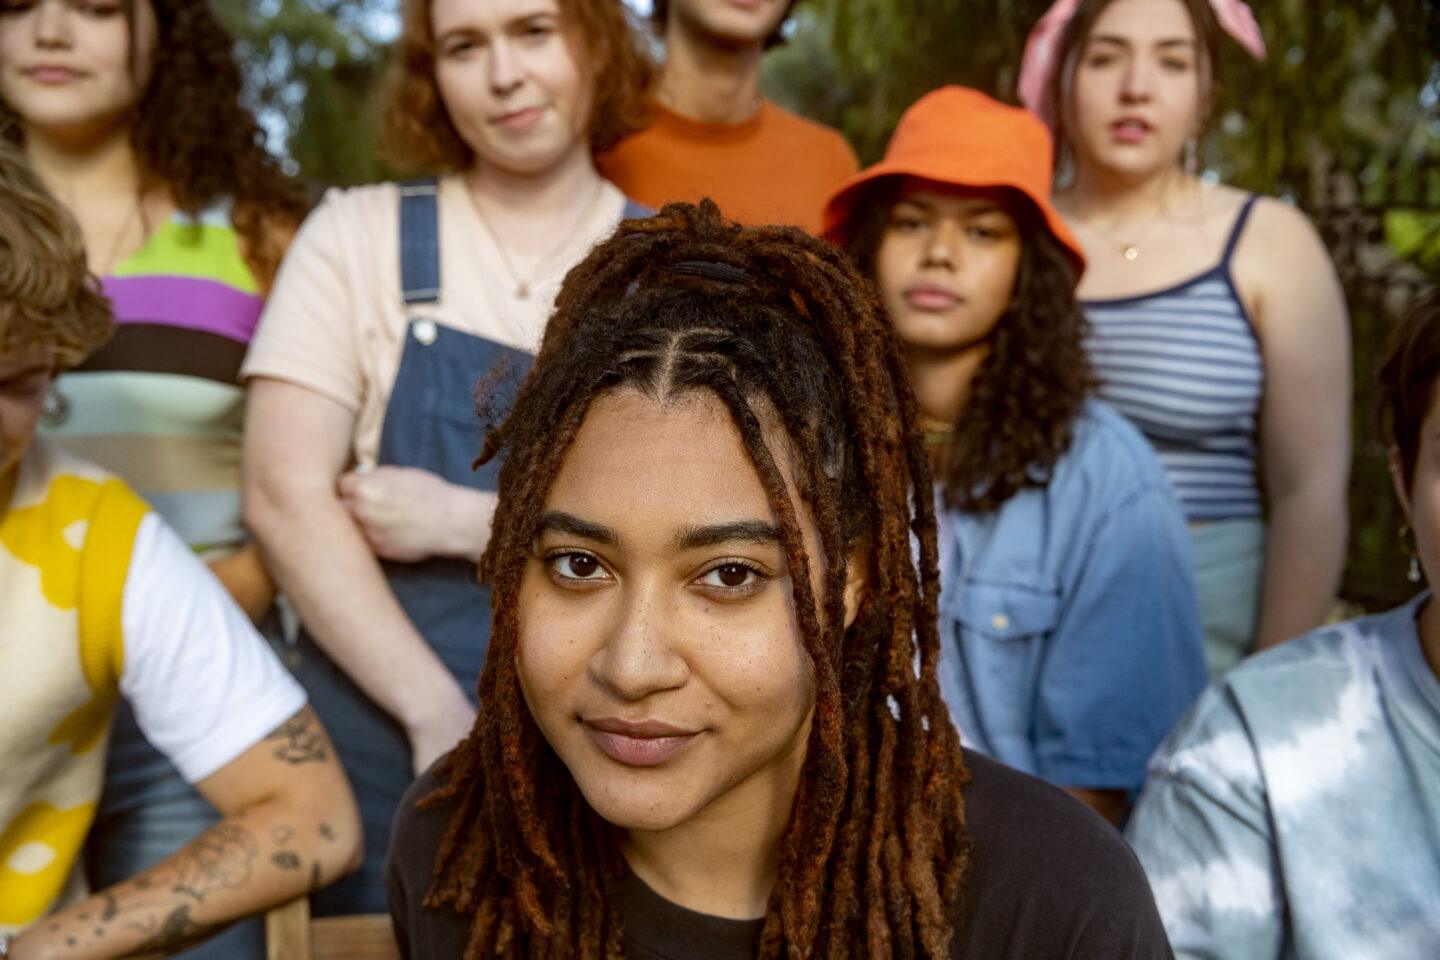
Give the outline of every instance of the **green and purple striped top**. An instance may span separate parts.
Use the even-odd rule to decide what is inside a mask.
[[[210,560],[238,547],[248,539],[241,517],[241,455],[243,392],[237,375],[263,306],[261,288],[241,252],[227,201],[206,209],[195,219],[179,212],[153,232],[142,248],[102,279],[103,290],[113,302],[118,323],[115,337],[80,367],[61,376],[46,408],[42,429],[67,449],[122,476],[172,525],[195,551]]]

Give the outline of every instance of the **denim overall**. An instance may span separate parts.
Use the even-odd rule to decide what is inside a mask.
[[[476,390],[482,389],[497,416],[507,410],[533,358],[529,353],[447,327],[432,318],[426,308],[438,302],[441,294],[437,191],[435,180],[401,184],[400,213],[401,282],[408,319],[405,347],[382,425],[378,464],[421,468],[451,483],[485,491],[497,490],[499,464],[494,461],[475,471],[470,466],[482,447],[484,426],[476,412]],[[378,707],[303,632],[300,641],[301,664],[296,672],[333,739],[357,797],[366,835],[365,860],[359,872],[311,896],[316,915],[386,911],[383,869],[394,811],[413,778],[408,740],[400,724]],[[477,582],[474,562],[433,557],[418,563],[382,563],[389,587],[413,624],[476,704],[477,685],[491,631],[490,590]],[[646,215],[645,209],[629,203],[625,216]]]

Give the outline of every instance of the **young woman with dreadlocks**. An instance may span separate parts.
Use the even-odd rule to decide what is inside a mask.
[[[568,275],[537,359],[507,419],[488,435],[481,461],[504,454],[495,526],[482,568],[492,583],[496,622],[480,686],[482,709],[470,737],[411,789],[396,824],[387,871],[393,914],[404,953],[414,958],[901,957],[1169,957],[1149,893],[1117,834],[1062,792],[961,748],[939,690],[935,521],[926,455],[897,345],[872,296],[841,253],[793,228],[740,228],[705,206],[669,205],[656,219],[628,222]]]
[[[862,272],[877,281],[887,313],[899,337],[939,486],[942,651],[939,681],[966,742],[1002,762],[1066,788],[1118,823],[1142,783],[1148,757],[1206,683],[1186,531],[1165,475],[1145,439],[1114,410],[1087,397],[1092,380],[1082,347],[1084,321],[1073,294],[1084,256],[1049,202],[1050,144],[1046,128],[1033,115],[962,87],[946,87],[926,95],[904,114],[883,159],[836,191],[825,212],[828,233],[851,250]]]
[[[270,575],[242,520],[240,456],[244,393],[238,374],[268,287],[289,237],[308,207],[304,192],[266,149],[262,130],[242,101],[242,76],[230,38],[207,3],[190,0],[8,0],[0,5],[0,136],[21,147],[29,164],[80,223],[90,270],[99,276],[119,320],[114,338],[52,384],[41,427],[62,448],[124,477],[201,558],[253,621],[266,620],[276,594]],[[111,739],[104,794],[87,854],[90,883],[106,887],[153,865],[217,821],[219,814],[143,734],[128,705],[121,704]],[[263,956],[263,931],[258,921],[232,930],[199,951],[224,960]]]

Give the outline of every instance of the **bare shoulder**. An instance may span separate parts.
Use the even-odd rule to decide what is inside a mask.
[[[1317,255],[1328,260],[1325,248],[1317,230],[1306,214],[1294,206],[1276,198],[1262,196],[1257,199],[1236,255],[1243,258],[1258,257],[1282,262],[1300,263]]]

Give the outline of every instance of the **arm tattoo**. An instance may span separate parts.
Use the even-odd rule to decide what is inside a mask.
[[[249,881],[253,862],[259,851],[259,844],[249,832],[233,824],[221,823],[195,839],[187,849],[179,867],[174,891],[188,895],[199,903],[216,890],[237,888]]]
[[[306,708],[287,721],[265,738],[276,745],[273,754],[277,758],[294,765],[327,760],[328,754],[322,734],[310,709]]]
[[[181,904],[165,920],[157,932],[131,951],[131,955],[142,955],[150,953],[172,953],[179,949],[200,942],[218,930],[217,926],[197,923],[189,916],[190,906]]]

